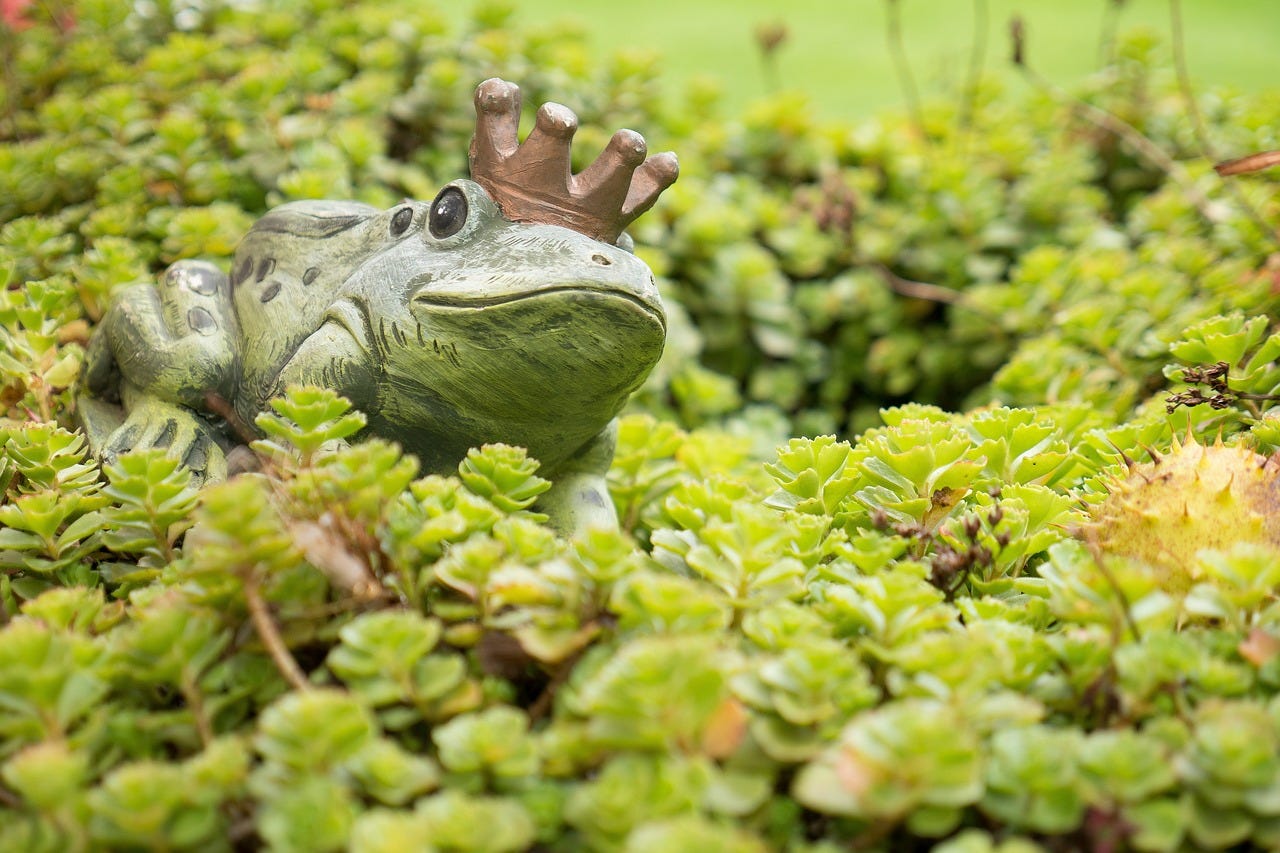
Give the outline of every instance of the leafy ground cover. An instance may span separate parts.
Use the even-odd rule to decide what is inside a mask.
[[[918,116],[828,126],[785,96],[731,117],[696,87],[677,105],[656,98],[656,68],[632,56],[599,60],[561,30],[512,29],[502,11],[484,7],[462,33],[422,3],[297,2],[169,13],[90,0],[27,8],[0,33],[5,75],[0,117],[0,402],[0,849],[565,850],[1122,850],[1271,849],[1280,844],[1280,672],[1274,403],[1280,384],[1274,184],[1263,177],[1217,178],[1180,95],[1159,85],[1145,37],[1123,40],[1114,65],[1070,95],[1045,86],[1015,97],[996,84]],[[610,483],[622,527],[563,542],[540,523],[538,465],[517,448],[477,448],[452,476],[426,476],[394,446],[371,439],[325,455],[313,447],[361,426],[345,402],[317,389],[295,389],[259,422],[264,471],[200,491],[161,453],[131,454],[99,470],[74,430],[74,387],[88,334],[114,290],[188,256],[225,263],[241,233],[267,206],[296,197],[353,197],[386,206],[463,174],[475,81],[496,74],[521,81],[531,104],[552,98],[581,108],[583,157],[615,126],[635,126],[682,155],[683,178],[635,231],[639,251],[660,275],[671,311],[670,352],[623,421]],[[1277,94],[1202,98],[1203,134],[1220,157],[1276,148]]]

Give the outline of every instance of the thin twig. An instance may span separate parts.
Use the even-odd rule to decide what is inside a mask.
[[[73,20],[68,18],[69,13],[64,10],[63,14],[59,14],[58,10],[53,7],[55,6],[46,0],[40,0],[39,5],[60,35],[64,37],[70,33]]]
[[[906,52],[902,36],[900,4],[899,0],[886,0],[886,16],[888,45],[900,82],[912,123],[920,139],[924,140],[926,135],[922,109],[918,91]]]
[[[1141,642],[1141,635],[1131,612],[1131,605],[1117,579],[1106,564],[1101,547],[1094,535],[1085,535],[1085,543],[1098,569],[1118,599],[1123,620],[1131,633],[1135,642]],[[1113,629],[1113,641],[1115,645],[1119,645],[1119,632]]]
[[[0,33],[0,64],[2,68],[5,86],[4,91],[4,119],[8,127],[6,135],[9,139],[16,140],[19,136],[19,126],[17,118],[19,97],[20,93],[16,72],[14,67],[13,54],[16,49],[16,40],[13,33]]]
[[[898,275],[883,264],[873,264],[872,267],[893,292],[901,296],[948,305],[954,305],[994,321],[1000,320],[997,315],[980,305],[963,292],[933,284],[906,279]],[[1001,329],[997,324],[996,329]]]
[[[250,427],[231,403],[213,390],[205,394],[204,402],[209,411],[219,416],[241,440],[243,444],[248,445],[259,438],[258,434]]]
[[[26,804],[23,798],[0,785],[0,805],[17,810],[23,809]]]
[[[1087,121],[1112,134],[1130,146],[1139,156],[1164,173],[1181,188],[1189,202],[1197,209],[1205,220],[1211,223],[1219,223],[1223,217],[1208,197],[1194,184],[1183,167],[1146,135],[1119,117],[1101,108],[1073,96],[1037,73],[1026,60],[1021,44],[1021,33],[1015,31],[1015,60],[1015,64],[1031,84]]]
[[[227,830],[227,840],[235,843],[248,840],[255,837],[256,829],[256,820],[251,816],[246,816],[232,823]]]
[[[281,636],[258,587],[257,581],[249,577],[244,584],[244,593],[250,616],[255,629],[277,668],[294,689],[307,692],[311,686]]]
[[[959,126],[966,131],[970,128],[974,120],[976,99],[985,61],[988,20],[988,0],[973,0],[973,35],[967,79],[962,97],[961,109],[959,117]]]
[[[775,95],[780,89],[780,77],[777,56],[778,49],[786,40],[789,34],[786,26],[779,21],[767,24],[762,24],[756,28],[755,35],[761,58],[766,91]]]
[[[204,704],[203,697],[195,680],[184,673],[180,685],[180,689],[187,704],[193,716],[202,745],[206,747],[214,740],[215,735]]]
[[[1175,68],[1180,90],[1201,155],[1214,162],[1218,159],[1208,134],[1204,120],[1195,96],[1186,61],[1181,0],[1169,0],[1169,5]],[[1249,200],[1238,183],[1227,181],[1224,186],[1245,213],[1263,233],[1275,235],[1276,231]],[[1220,164],[1214,168],[1221,177],[1232,173],[1223,171]]]
[[[1219,175],[1224,177],[1260,171],[1280,165],[1280,150],[1274,150],[1257,153],[1218,163],[1213,167]]]
[[[1202,154],[1212,160],[1216,160],[1192,86],[1186,62],[1183,25],[1180,0],[1169,0],[1169,7],[1171,24],[1172,46],[1176,73],[1186,110],[1191,120],[1194,133]]]
[[[561,662],[541,692],[529,708],[528,714],[531,721],[536,722],[549,714],[553,707],[554,700],[557,693],[571,675],[575,665],[581,656],[575,655],[567,660]]]
[[[1116,32],[1118,24],[1120,10],[1126,0],[1112,0],[1107,5],[1104,13],[1100,33],[1098,63],[1100,68],[1107,68],[1115,62],[1115,54]]]
[[[934,284],[905,279],[895,273],[883,264],[875,264],[875,270],[895,293],[903,296],[950,305],[962,304],[965,298],[961,292]]]
[[[884,841],[895,829],[898,825],[898,821],[890,818],[881,818],[874,821],[851,840],[851,848],[858,850],[879,848]]]

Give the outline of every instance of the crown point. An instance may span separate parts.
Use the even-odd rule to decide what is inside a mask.
[[[519,101],[519,87],[512,83],[495,77],[484,81],[477,88],[475,96],[475,102],[477,109],[487,112],[509,112],[513,105],[518,109]]]
[[[610,140],[609,147],[622,161],[631,166],[637,166],[644,161],[647,150],[647,144],[643,137],[637,132],[627,129],[623,129],[616,132]]]
[[[662,183],[662,189],[665,189],[675,182],[679,175],[679,165],[677,155],[673,152],[663,152],[650,158],[651,168],[657,180]]]
[[[578,121],[576,114],[567,107],[554,103],[545,103],[539,109],[535,118],[535,125],[539,131],[562,139],[570,137],[577,131]]]
[[[679,167],[676,155],[672,152],[664,152],[650,157],[635,170],[629,191],[621,211],[623,218],[628,224],[653,206],[660,194],[675,182],[679,174]]]

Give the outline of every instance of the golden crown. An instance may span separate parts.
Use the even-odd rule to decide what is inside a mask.
[[[667,152],[646,158],[646,144],[642,135],[628,129],[616,132],[603,153],[578,175],[572,172],[570,149],[578,124],[577,116],[567,107],[553,103],[542,104],[536,115],[535,126],[522,145],[517,136],[522,101],[518,85],[493,77],[476,87],[476,132],[470,148],[471,177],[487,191],[505,217],[513,221],[560,225],[609,243],[615,243],[626,227],[655,203],[660,193],[677,180],[678,164],[674,153]]]

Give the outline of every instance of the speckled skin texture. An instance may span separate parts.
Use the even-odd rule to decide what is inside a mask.
[[[225,477],[224,454],[236,438],[217,413],[221,399],[247,424],[291,383],[323,385],[351,399],[370,418],[365,433],[394,440],[419,457],[426,472],[450,473],[469,447],[497,441],[526,447],[555,485],[539,504],[565,532],[598,523],[616,523],[603,479],[612,456],[612,420],[661,355],[666,320],[650,270],[631,253],[558,226],[510,223],[477,184],[460,179],[429,204],[408,201],[384,211],[353,202],[293,202],[271,211],[252,228],[239,246],[229,276],[210,264],[184,260],[168,270],[159,285],[138,285],[119,294],[90,343],[80,413],[95,450],[104,457],[141,447],[166,446],[204,479]]]

